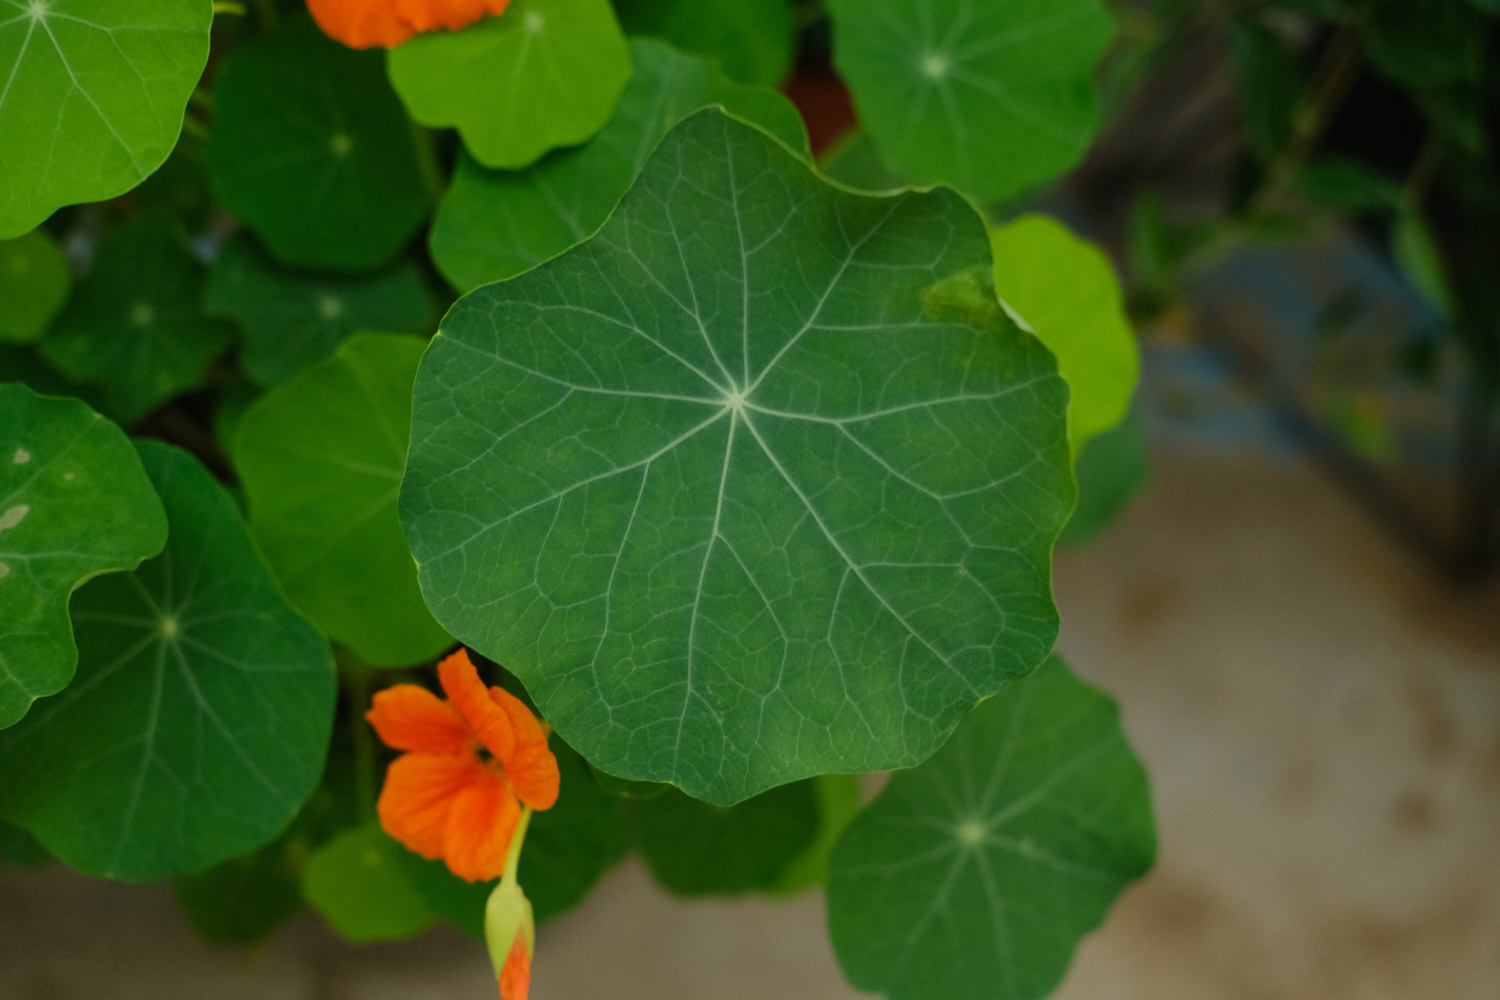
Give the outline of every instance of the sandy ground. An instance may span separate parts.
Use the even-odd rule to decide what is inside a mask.
[[[1500,995],[1500,590],[1459,597],[1425,575],[1307,467],[1253,460],[1178,457],[1161,464],[1153,491],[1100,544],[1058,560],[1057,591],[1065,622],[1061,647],[1078,671],[1121,699],[1126,727],[1152,775],[1163,851],[1155,872],[1123,897],[1102,930],[1086,940],[1058,996],[1064,1000],[1491,1000]],[[452,931],[398,946],[353,950],[306,915],[253,954],[198,944],[162,887],[114,887],[55,869],[35,874],[0,873],[0,1000],[469,1000],[494,1000],[494,989],[483,950]],[[535,972],[535,1000],[670,998],[833,1000],[858,996],[843,983],[824,935],[821,898],[682,903],[657,892],[639,866],[627,863],[578,910],[543,929]]]

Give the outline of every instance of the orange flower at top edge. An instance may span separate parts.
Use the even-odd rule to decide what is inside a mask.
[[[385,744],[405,752],[391,763],[376,807],[383,827],[395,839],[428,859],[443,859],[454,874],[470,882],[498,879],[505,870],[508,849],[524,804],[538,811],[552,807],[559,790],[559,770],[540,723],[518,699],[498,687],[486,688],[463,648],[439,663],[439,675],[447,701],[414,684],[397,685],[377,693],[366,716]]]
[[[488,14],[501,14],[505,9],[509,0],[308,0],[309,11],[324,33],[350,47],[360,49],[375,47],[394,48],[418,33],[444,28],[455,30],[468,26]]]

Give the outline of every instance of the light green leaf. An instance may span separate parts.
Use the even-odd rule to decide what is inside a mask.
[[[1150,472],[1142,419],[1138,411],[1132,409],[1118,425],[1092,438],[1083,447],[1075,460],[1075,473],[1078,484],[1078,505],[1059,539],[1059,546],[1074,547],[1088,543],[1112,524],[1149,482]]]
[[[308,860],[303,875],[303,894],[334,930],[350,941],[361,943],[407,939],[425,930],[438,919],[414,879],[406,849],[392,839],[374,822],[343,833],[315,852]]]
[[[312,627],[287,607],[266,565],[255,550],[231,497],[189,453],[148,441],[138,447],[147,473],[165,503],[171,533],[164,553],[135,571],[101,577],[79,591],[71,608],[79,645],[78,678],[67,691],[38,705],[23,722],[0,734],[0,813],[29,829],[59,859],[85,873],[133,881],[196,873],[267,843],[286,827],[317,783],[328,749],[335,689],[330,649]]]
[[[1403,206],[1397,213],[1391,237],[1393,254],[1399,268],[1410,284],[1441,317],[1451,317],[1453,310],[1453,296],[1446,266],[1435,238],[1420,210],[1410,206]]]
[[[419,137],[385,78],[381,54],[351,50],[325,37],[306,16],[287,20],[278,31],[237,46],[225,62],[214,87],[214,123],[206,155],[212,180],[223,203],[255,231],[282,263],[301,267],[367,271],[390,263],[419,230],[430,208],[430,189],[422,159],[426,136]]]
[[[706,61],[679,53],[658,42],[637,39],[630,44],[635,71],[606,128],[576,149],[555,151],[530,168],[519,172],[486,170],[467,156],[461,156],[452,184],[441,203],[430,237],[433,259],[450,283],[464,291],[521,273],[588,237],[600,227],[636,178],[653,148],[674,124],[708,104],[720,104],[731,113],[761,125],[794,149],[807,151],[806,133],[796,108],[784,96],[768,90],[732,84]]]
[[[251,529],[290,598],[327,635],[353,650],[364,662],[381,667],[410,665],[432,658],[453,643],[424,606],[397,513],[397,497],[409,439],[412,383],[426,343],[418,338],[388,334],[359,334],[344,343],[335,355],[274,388],[250,406],[242,419],[233,458],[249,502]]]
[[[84,582],[102,573],[132,569],[161,551],[167,537],[167,521],[161,502],[122,430],[77,400],[41,397],[19,383],[0,384],[0,624],[0,729],[17,723],[36,699],[62,690],[71,681],[78,658],[68,614],[69,596]]]
[[[107,199],[124,193],[156,169],[169,156],[180,133],[185,105],[207,62],[212,11],[206,0],[153,0],[149,3],[93,0],[7,0],[0,12],[0,154],[0,239],[29,231],[63,205]]]
[[[210,272],[203,304],[207,314],[235,320],[244,332],[244,349],[240,358],[245,371],[261,385],[274,385],[331,354],[349,335],[364,330],[417,333],[433,319],[433,306],[418,270],[408,262],[372,275],[351,276],[293,271],[275,266],[246,235],[226,243]]]
[[[1076,237],[1056,221],[1043,216],[1027,216],[991,231],[991,245],[995,260],[995,289],[1008,310],[1057,356],[1059,371],[1070,387],[1069,433],[1074,455],[1090,437],[1117,424],[1124,417],[1139,376],[1139,353],[1112,264],[1098,248]]]
[[[1100,0],[1008,0],[1004,3],[973,0],[829,0],[828,7],[834,25],[834,62],[851,89],[859,117],[887,162],[902,175],[919,181],[951,184],[979,199],[1006,199],[1060,175],[1082,158],[1101,117],[1092,77],[1114,34],[1114,23]]]
[[[513,169],[526,167],[553,148],[581,143],[602,129],[631,73],[629,52],[608,0],[511,0],[503,15],[482,20],[462,31],[420,34],[388,54],[389,77],[413,118],[427,126],[456,126],[470,154],[484,166]]]
[[[627,33],[659,37],[686,51],[716,60],[730,78],[748,83],[777,87],[790,71],[798,37],[789,0],[715,0],[710,4],[699,0],[616,0],[616,8]]]
[[[59,245],[43,230],[34,230],[12,240],[0,241],[0,341],[27,342],[36,340],[46,331],[66,301],[71,285],[71,276],[66,256]]]
[[[46,360],[70,379],[101,387],[107,411],[124,424],[133,423],[174,396],[201,384],[212,361],[227,350],[233,337],[225,324],[204,317],[200,305],[205,271],[181,246],[172,217],[160,214],[143,217],[101,243],[91,272],[79,285],[66,309],[39,346]]]
[[[897,773],[876,801],[852,823],[832,855],[827,896],[830,936],[845,974],[854,986],[897,1000],[1031,1000],[1048,995],[1059,982],[1080,938],[1098,925],[1124,886],[1147,871],[1155,856],[1155,838],[1146,777],[1119,727],[1116,706],[1107,696],[1075,679],[1056,658],[977,708],[938,755],[914,771]]]
[[[768,888],[812,845],[818,832],[819,804],[813,781],[801,781],[775,788],[729,808],[714,807],[675,790],[635,805],[634,812],[638,847],[658,882],[670,891],[682,896],[727,895]]]
[[[991,265],[983,224],[966,201],[948,190],[873,198],[829,186],[801,159],[761,130],[707,109],[670,132],[607,224],[593,239],[517,278],[475,291],[452,308],[419,371],[401,512],[428,606],[454,636],[515,672],[563,738],[604,771],[634,781],[671,781],[690,794],[725,806],[801,776],[914,765],[938,747],[968,707],[1042,660],[1057,630],[1048,579],[1050,547],[1074,500],[1063,425],[1065,390],[1047,351],[1005,319],[990,290],[988,312],[975,320],[927,290],[957,274],[989,290]]]

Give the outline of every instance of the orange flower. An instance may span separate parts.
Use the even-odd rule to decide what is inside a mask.
[[[404,683],[377,693],[366,716],[385,744],[405,752],[390,765],[377,806],[383,828],[395,839],[428,859],[442,858],[456,876],[472,882],[496,879],[504,872],[512,836],[522,816],[522,806],[544,811],[554,804],[559,790],[559,770],[540,723],[518,699],[496,686],[486,689],[464,649],[439,663],[439,676],[448,700],[441,700],[424,688]]]
[[[455,30],[468,26],[488,14],[501,14],[505,9],[509,0],[308,0],[309,11],[324,33],[350,47],[360,49],[375,47],[394,48],[418,33],[444,28]]]

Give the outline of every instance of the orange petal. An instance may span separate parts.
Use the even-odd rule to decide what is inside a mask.
[[[518,929],[513,943],[499,978],[499,987],[502,1000],[527,1000],[530,980],[530,954],[526,946],[524,929]]]
[[[451,871],[459,877],[471,882],[495,880],[504,872],[507,852],[521,812],[521,807],[504,776],[487,770],[483,777],[467,785],[454,800],[446,824],[443,855]]]
[[[458,711],[451,705],[424,688],[410,684],[399,684],[376,693],[366,717],[382,740],[393,749],[437,755],[467,754],[472,751],[474,737]]]
[[[438,666],[442,686],[448,697],[491,754],[504,763],[515,752],[516,734],[510,715],[492,699],[471,661],[466,649],[460,648],[457,652],[444,659]]]
[[[560,778],[557,761],[548,746],[547,737],[539,722],[519,699],[497,686],[489,690],[491,701],[509,717],[514,737],[514,747],[511,754],[500,759],[520,800],[538,811],[550,809],[557,799]]]
[[[382,826],[389,835],[422,856],[433,859],[444,856],[447,830],[458,799],[465,790],[486,780],[485,768],[474,755],[446,756],[408,753],[398,757],[390,766],[376,807]]]
[[[327,35],[353,48],[396,47],[418,32],[430,31],[440,27],[456,30],[478,21],[487,14],[500,14],[505,8],[509,0],[308,0],[308,7],[314,18]]]
[[[478,21],[487,14],[501,14],[505,9],[509,0],[396,0],[396,6],[403,20],[413,29],[418,32],[430,31],[440,27],[456,30]]]

